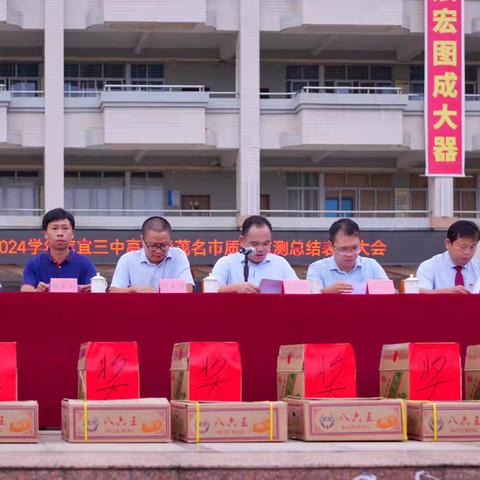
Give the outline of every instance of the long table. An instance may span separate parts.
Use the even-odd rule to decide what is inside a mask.
[[[137,341],[139,345],[141,397],[170,396],[170,364],[172,347],[175,342],[192,341],[239,341],[242,355],[244,400],[266,400],[276,398],[276,358],[280,344],[350,342],[354,346],[357,359],[359,396],[374,396],[378,394],[378,367],[382,344],[412,341],[457,341],[462,345],[462,356],[466,345],[480,343],[479,309],[480,297],[475,295],[390,295],[382,296],[346,295],[249,295],[227,294],[68,294],[2,293],[0,297],[1,341],[17,341],[19,400],[38,400],[40,404],[40,423],[42,427],[60,427],[60,403],[63,398],[75,398],[77,385],[77,362],[80,344],[86,341]]]

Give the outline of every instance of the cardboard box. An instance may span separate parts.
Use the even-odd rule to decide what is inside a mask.
[[[35,401],[20,401],[6,402],[2,401],[0,404],[0,443],[38,443],[39,439],[38,412],[38,403]]]
[[[81,345],[78,363],[78,399],[95,400],[135,399],[140,397],[138,349],[136,342],[88,342]]]
[[[16,342],[0,342],[0,401],[16,402],[18,398],[17,393],[17,365]]]
[[[461,365],[459,347],[457,343],[404,343],[383,346],[380,365],[380,396],[390,398],[402,398],[414,400],[447,401],[457,401],[462,399],[461,372]]]
[[[202,401],[242,401],[242,376],[241,361],[238,343],[234,342],[189,342],[175,344],[172,352],[171,373],[171,399]]]
[[[277,396],[279,400],[287,396],[295,396],[311,398],[323,398],[327,397],[342,398],[351,398],[356,397],[356,367],[354,351],[350,344],[315,344],[281,345],[277,361]]]
[[[287,406],[285,402],[278,401],[272,402],[207,402],[177,401],[173,400],[171,404],[172,410],[172,430],[174,439],[190,443],[209,442],[278,442],[287,441]]]
[[[352,399],[302,399],[294,397],[288,397],[284,400],[288,403],[288,424],[289,438],[311,441],[401,441],[407,439],[406,426],[406,406],[404,400],[396,399],[364,398]]]
[[[480,345],[467,346],[465,365],[465,400],[480,400]]]
[[[470,401],[446,402],[421,402],[407,401],[408,419],[408,436],[412,439],[424,441],[480,441],[480,402]]]
[[[63,399],[62,404],[62,438],[69,442],[90,442],[94,443],[105,442],[115,443],[120,442],[171,442],[170,419],[170,406],[168,400],[163,398],[146,398],[145,399],[92,401]],[[85,422],[88,426],[85,435]]]

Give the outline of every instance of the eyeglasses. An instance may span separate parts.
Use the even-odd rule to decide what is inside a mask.
[[[361,251],[361,247],[360,246],[350,247],[338,247],[334,246],[333,248],[341,255],[345,255],[358,253]]]
[[[458,249],[463,252],[472,252],[476,250],[477,246],[477,244],[473,244],[475,245],[467,245],[457,246]]]
[[[148,244],[150,243],[148,243],[144,242],[145,246],[151,251],[162,250],[166,250],[170,247],[170,243]]]

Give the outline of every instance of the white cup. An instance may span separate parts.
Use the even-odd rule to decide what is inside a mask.
[[[97,273],[91,280],[91,292],[94,293],[105,293],[107,289],[108,285],[108,283],[106,279],[97,272]]]

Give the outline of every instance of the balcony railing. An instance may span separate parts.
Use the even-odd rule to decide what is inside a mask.
[[[86,97],[99,97],[102,93],[109,92],[125,92],[150,93],[154,92],[159,93],[170,92],[180,92],[184,93],[195,92],[207,93],[210,98],[238,98],[238,92],[218,91],[210,91],[206,92],[204,85],[130,85],[114,85],[106,84],[103,89],[93,90],[73,90],[69,89],[64,91],[64,95],[69,98]]]
[[[261,214],[266,216],[277,217],[311,218],[323,218],[328,217],[334,218],[341,217],[370,217],[379,218],[392,217],[403,218],[428,217],[432,212],[428,210],[262,210]]]
[[[0,208],[0,216],[41,216],[46,212],[42,209],[36,208]]]
[[[67,209],[78,216],[134,216],[138,217],[143,216],[148,216],[159,215],[171,217],[190,217],[194,216],[199,217],[219,217],[236,216],[239,212],[236,210],[223,210],[201,209],[165,209],[161,210],[157,209],[153,210],[149,209]]]
[[[372,87],[362,86],[358,87],[344,86],[307,86],[302,88],[302,90],[297,92],[297,93],[343,93],[366,94],[402,94],[402,88],[398,87]]]
[[[146,84],[138,85],[126,85],[106,84],[104,87],[104,91],[108,92],[115,91],[129,91],[142,92],[147,91],[149,92],[153,91],[164,92],[205,92],[205,85],[150,85]]]
[[[480,218],[480,211],[471,211],[457,210],[459,211],[454,211],[453,214],[454,217],[467,218]]]
[[[401,87],[368,87],[364,86],[360,87],[342,86],[306,86],[299,90],[291,92],[260,92],[260,99],[291,99],[301,94],[309,94],[313,93],[322,94],[354,94],[352,95],[363,94],[371,95],[378,94],[390,94],[399,95],[403,93]]]

